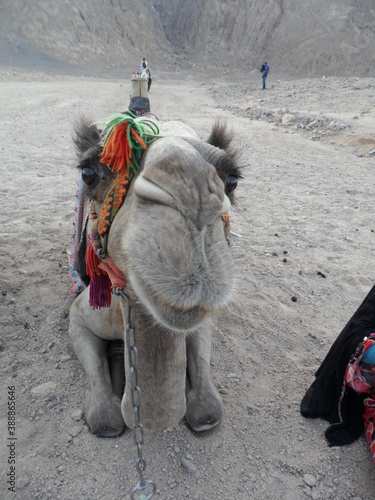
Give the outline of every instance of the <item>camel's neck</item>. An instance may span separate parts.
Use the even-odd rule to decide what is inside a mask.
[[[150,325],[150,318],[143,318],[141,314],[138,314],[135,322],[138,359],[137,368],[137,378],[141,393],[141,405],[140,412],[142,425],[147,429],[165,428],[177,424],[184,414],[186,409],[185,398],[186,370],[186,343],[184,334],[170,333],[160,327]],[[133,392],[131,369],[128,356],[129,348],[125,338],[125,354],[126,380],[125,393],[122,403],[122,411],[127,426],[134,427],[134,410],[132,406],[132,390]],[[127,317],[127,305],[122,304],[124,319],[124,329],[126,329]],[[133,339],[132,332],[129,334]],[[137,394],[135,398],[138,401]]]

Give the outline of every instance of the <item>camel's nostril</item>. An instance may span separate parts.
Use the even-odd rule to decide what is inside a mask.
[[[157,203],[162,204],[169,206],[175,206],[175,202],[171,194],[166,191],[150,180],[141,175],[136,180],[134,186],[134,190],[138,197],[145,201]]]

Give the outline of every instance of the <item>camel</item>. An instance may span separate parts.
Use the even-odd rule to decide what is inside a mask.
[[[75,299],[71,307],[69,333],[72,346],[88,377],[89,391],[85,415],[90,430],[99,437],[116,437],[127,427],[133,428],[135,421],[132,399],[131,370],[128,356],[122,354],[130,304],[135,304],[136,312],[133,326],[137,330],[138,382],[141,392],[141,423],[145,429],[165,428],[175,425],[184,417],[193,431],[204,431],[217,426],[222,418],[222,401],[210,375],[211,340],[214,314],[229,303],[235,287],[235,272],[229,244],[224,234],[222,216],[230,207],[240,173],[237,153],[231,146],[232,136],[225,124],[216,122],[206,142],[191,128],[181,122],[158,122],[160,137],[152,142],[142,154],[139,171],[132,180],[123,204],[114,218],[108,236],[105,262],[109,258],[127,279],[125,292],[130,302],[113,293],[110,307],[94,308],[90,305],[90,285]],[[84,186],[83,194],[98,214],[115,173],[101,161],[101,130],[84,118],[76,127],[74,139]],[[118,380],[119,369],[125,379]],[[90,233],[90,221],[86,230]],[[125,341],[125,352],[129,349]]]

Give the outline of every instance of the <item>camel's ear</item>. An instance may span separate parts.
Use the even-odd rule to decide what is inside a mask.
[[[214,123],[210,136],[207,140],[207,143],[219,148],[223,150],[228,150],[229,146],[233,139],[234,135],[233,131],[228,131],[226,123],[222,121],[218,120]]]
[[[73,140],[75,144],[77,152],[79,156],[83,154],[87,151],[98,146],[100,142],[100,133],[96,125],[91,122],[85,118],[81,118],[81,120],[75,124],[74,129],[74,133]]]

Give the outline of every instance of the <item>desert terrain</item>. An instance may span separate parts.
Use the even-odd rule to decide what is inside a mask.
[[[150,100],[153,112],[162,120],[183,120],[206,139],[216,118],[225,119],[234,133],[234,145],[240,149],[244,175],[236,191],[237,204],[231,211],[231,244],[237,270],[237,288],[232,302],[216,319],[212,358],[212,376],[222,395],[225,415],[219,427],[201,435],[190,431],[185,421],[167,429],[146,432],[143,449],[148,475],[157,485],[155,498],[205,500],[224,499],[331,499],[372,500],[375,494],[375,468],[363,437],[349,447],[329,448],[323,440],[327,422],[302,418],[298,407],[329,347],[375,282],[374,246],[375,242],[375,78],[323,77],[290,80],[271,72],[263,93],[259,73],[252,72],[219,79],[189,71],[164,72],[155,68]],[[84,115],[100,121],[128,108],[131,72],[111,78],[68,76],[3,68],[0,73],[1,199],[1,225],[2,231],[0,316],[1,328],[0,358],[1,498],[34,499],[126,499],[139,480],[135,464],[137,454],[130,429],[116,439],[97,439],[85,424],[84,407],[88,388],[85,374],[71,347],[68,336],[69,310],[74,298],[68,272],[67,249],[71,243],[76,174],[72,133],[75,120]],[[16,405],[16,493],[7,490],[8,457],[7,420],[8,387],[13,387]],[[180,462],[184,456],[196,467],[189,471]]]

